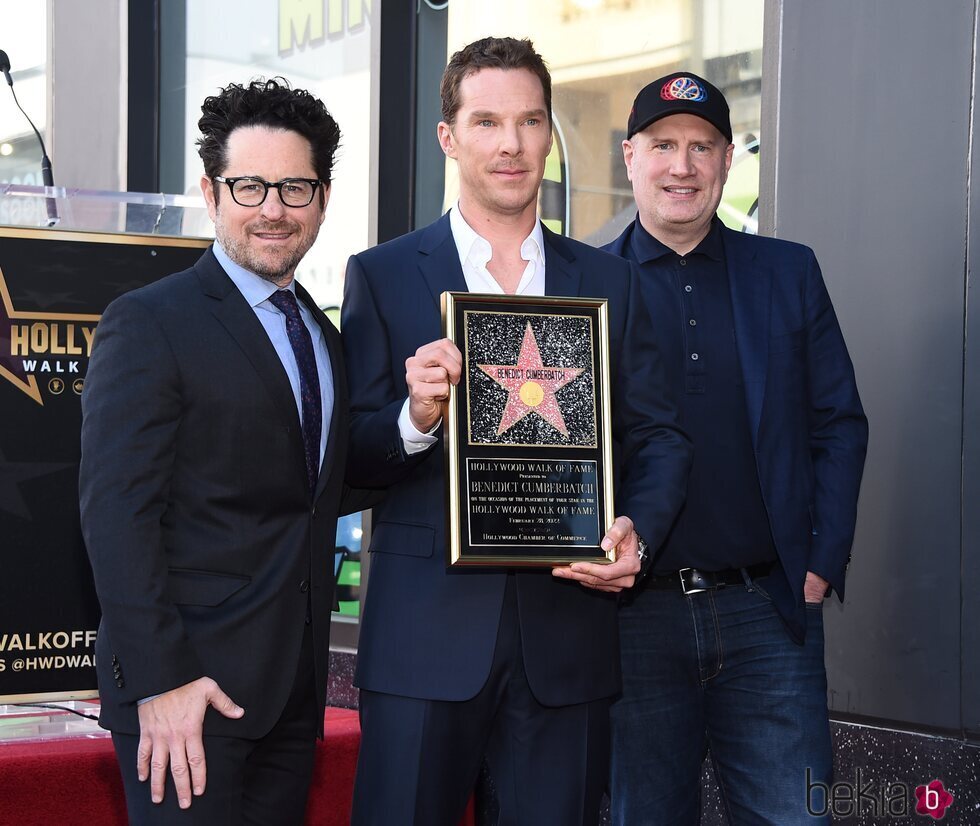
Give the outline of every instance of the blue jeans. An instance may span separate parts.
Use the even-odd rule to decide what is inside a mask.
[[[832,758],[827,705],[822,606],[808,606],[806,644],[794,644],[759,581],[749,586],[733,586],[686,596],[679,590],[644,590],[620,610],[624,695],[612,708],[613,747],[611,797],[612,822],[618,826],[662,826],[700,823],[700,766],[709,751],[731,826],[749,826],[829,823],[829,819],[811,817],[807,810],[807,780],[831,784]]]

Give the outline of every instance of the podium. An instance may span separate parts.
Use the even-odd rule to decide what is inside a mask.
[[[0,227],[10,227],[132,234],[184,238],[213,238],[213,229],[202,196],[101,191],[55,187],[51,188],[0,183]]]
[[[94,645],[100,614],[79,525],[78,490],[81,410],[80,399],[96,327],[104,307],[118,295],[190,266],[209,243],[212,229],[202,197],[108,192],[0,184],[0,575],[4,583],[0,612],[0,704],[63,700],[79,701],[96,696]]]

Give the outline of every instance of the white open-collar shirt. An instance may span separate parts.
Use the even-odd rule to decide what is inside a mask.
[[[503,294],[504,290],[488,270],[487,265],[492,258],[492,248],[490,242],[478,234],[463,218],[457,203],[449,213],[450,226],[459,257],[467,290],[474,293]],[[540,222],[536,220],[531,232],[521,245],[521,256],[526,265],[516,290],[516,295],[541,296],[545,295],[545,262],[544,239]],[[399,429],[407,454],[416,453],[426,449],[438,440],[432,435],[442,422],[437,423],[429,433],[421,433],[412,424],[409,413],[409,400],[406,399],[398,420]]]

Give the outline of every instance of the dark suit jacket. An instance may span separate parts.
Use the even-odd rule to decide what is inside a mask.
[[[462,700],[475,696],[489,674],[507,574],[499,571],[447,571],[444,460],[441,444],[408,458],[404,452],[396,421],[407,394],[405,362],[420,346],[441,337],[440,294],[467,290],[447,214],[430,226],[352,257],[347,272],[342,326],[350,381],[352,422],[349,481],[358,487],[387,487],[387,499],[374,513],[368,594],[361,626],[356,681],[363,689],[429,699]],[[639,533],[653,543],[663,539],[681,502],[690,460],[689,443],[676,426],[676,412],[665,392],[661,366],[635,275],[628,263],[545,230],[546,286],[549,295],[608,297],[614,434],[621,471],[617,493],[617,512],[632,517]],[[548,570],[516,573],[524,659],[530,686],[540,702],[549,706],[579,703],[617,693],[620,682],[615,598],[553,578]]]
[[[208,675],[247,712],[241,720],[229,720],[208,709],[204,733],[256,738],[270,730],[283,708],[294,681],[309,601],[312,613],[317,694],[321,707],[325,701],[336,523],[347,453],[348,401],[340,337],[298,284],[297,295],[319,319],[331,358],[335,398],[325,456],[315,496],[309,492],[299,417],[286,373],[259,320],[209,249],[194,267],[118,298],[108,307],[99,325],[83,394],[82,457],[80,483],[82,526],[103,614],[96,647],[103,725],[119,732],[139,733],[135,702]]]
[[[842,598],[855,526],[857,501],[869,432],[856,386],[853,368],[813,250],[800,244],[722,229],[731,294],[736,344],[744,382],[747,408],[761,488],[781,566],[766,587],[795,637],[802,641],[806,627],[803,585],[808,569],[825,578]],[[641,282],[664,358],[683,359],[683,336],[670,305],[677,297],[661,293],[655,280],[641,276]],[[632,225],[604,249],[632,260]]]

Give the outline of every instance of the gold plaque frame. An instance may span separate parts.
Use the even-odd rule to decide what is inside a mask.
[[[604,563],[615,561],[615,549],[605,552],[598,544],[614,519],[610,386],[607,303],[605,299],[495,295],[449,292],[441,294],[444,334],[458,346],[463,360],[461,379],[452,389],[444,410],[444,445],[448,499],[447,563],[451,567],[551,567],[585,561]]]

